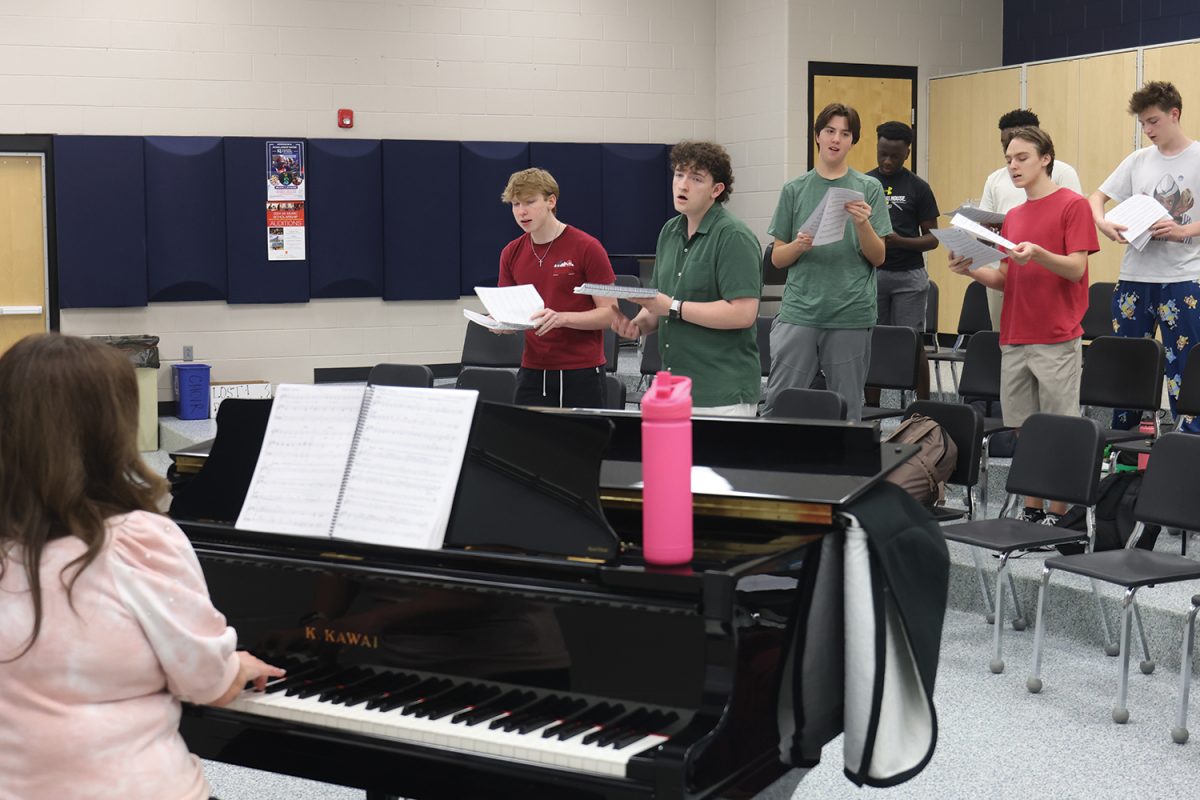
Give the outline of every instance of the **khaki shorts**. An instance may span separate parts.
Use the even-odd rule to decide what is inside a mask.
[[[1079,417],[1081,412],[1079,397],[1081,365],[1081,339],[1077,339],[1051,344],[1002,345],[1001,380],[1001,401],[1005,426],[1020,427],[1031,414],[1040,412]]]

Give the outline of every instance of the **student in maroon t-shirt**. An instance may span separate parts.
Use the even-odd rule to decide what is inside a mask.
[[[543,169],[531,168],[512,174],[500,199],[511,204],[514,219],[525,233],[505,246],[500,257],[498,286],[533,284],[546,306],[530,319],[539,327],[525,333],[524,351],[518,377],[517,404],[565,407],[603,407],[605,395],[603,331],[611,325],[617,308],[616,299],[574,294],[574,288],[584,283],[612,284],[616,281],[607,253],[594,237],[557,219],[556,212],[559,187],[552,175]]]
[[[1087,200],[1074,191],[1057,186],[1051,178],[1055,154],[1050,136],[1036,126],[1015,129],[1005,154],[1013,184],[1026,191],[1027,201],[1008,212],[1000,234],[1017,244],[998,268],[982,267],[971,270],[971,260],[951,256],[950,269],[1004,293],[1000,330],[1002,354],[1001,400],[1006,426],[1019,427],[1029,415],[1039,412],[1079,416],[1082,319],[1088,303],[1088,255],[1100,249]],[[1051,503],[1047,514],[1039,497],[1025,497],[1024,519],[1053,525],[1066,510],[1064,503]]]

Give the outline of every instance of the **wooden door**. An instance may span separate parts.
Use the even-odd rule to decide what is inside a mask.
[[[877,139],[875,132],[877,126],[888,121],[900,121],[915,127],[916,110],[913,99],[916,81],[915,68],[911,69],[912,77],[899,77],[886,74],[894,70],[906,70],[910,68],[876,67],[883,74],[867,75],[811,74],[810,111],[810,168],[815,161],[817,151],[811,123],[827,104],[837,102],[853,107],[859,114],[861,126],[860,140],[849,153],[848,165],[864,173],[877,167],[876,149]],[[917,147],[915,141],[907,166],[915,172]],[[868,65],[864,65],[863,70],[874,69]]]
[[[0,154],[0,308],[0,353],[28,334],[47,331],[46,282],[46,238],[44,224],[44,210],[43,157],[39,154]]]

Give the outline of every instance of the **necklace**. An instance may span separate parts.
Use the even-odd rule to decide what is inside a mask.
[[[559,230],[550,241],[545,252],[539,257],[536,251],[532,237],[530,232],[530,244],[531,252],[538,264],[539,268],[541,268],[545,259],[547,258],[552,247],[555,242],[565,228],[565,225],[564,228]]]

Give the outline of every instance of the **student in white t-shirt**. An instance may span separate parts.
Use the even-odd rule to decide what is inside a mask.
[[[1104,220],[1104,206],[1110,200],[1119,203],[1138,193],[1153,196],[1171,215],[1151,226],[1152,238],[1141,251],[1127,246],[1113,297],[1113,330],[1120,336],[1149,337],[1159,328],[1166,355],[1165,374],[1173,416],[1188,350],[1200,340],[1200,222],[1193,208],[1200,189],[1200,144],[1187,137],[1180,124],[1182,99],[1174,84],[1154,80],[1132,94],[1128,111],[1137,116],[1142,132],[1153,143],[1127,156],[1089,199],[1097,229],[1111,240],[1124,243],[1123,226]],[[1130,429],[1141,420],[1138,413],[1119,409],[1114,415],[1114,427]],[[1184,429],[1200,433],[1197,419],[1187,418]]]
[[[985,182],[980,198],[979,207],[983,210],[1006,214],[1010,210],[1027,201],[1025,192],[1014,185],[1007,166],[1003,166],[989,175]],[[1006,152],[1014,131],[1022,127],[1040,127],[1040,122],[1036,113],[1028,109],[1015,109],[1001,116],[998,123],[1002,152]],[[1055,159],[1051,176],[1052,183],[1082,194],[1082,189],[1077,172],[1071,165]],[[1003,293],[988,287],[987,292],[989,309],[993,329],[999,330]]]

